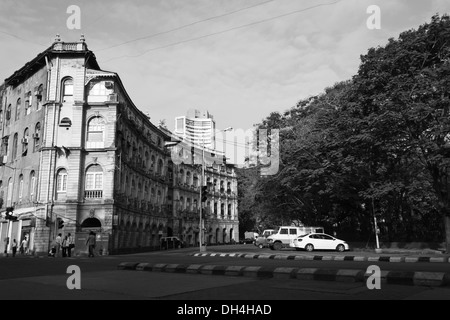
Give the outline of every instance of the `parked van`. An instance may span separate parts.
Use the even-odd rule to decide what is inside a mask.
[[[280,250],[285,247],[289,247],[290,242],[294,239],[302,235],[313,233],[324,233],[324,227],[308,227],[304,226],[300,227],[290,226],[282,226],[278,229],[277,233],[273,234],[267,238],[267,243],[270,249],[275,250]]]

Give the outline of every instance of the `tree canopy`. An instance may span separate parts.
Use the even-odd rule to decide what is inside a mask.
[[[250,216],[256,225],[266,221],[273,225],[298,220],[307,225],[319,224],[349,240],[373,240],[373,215],[380,221],[380,237],[385,241],[446,241],[450,253],[450,191],[449,186],[450,144],[450,123],[449,112],[450,102],[450,18],[446,15],[434,15],[430,22],[422,25],[416,30],[405,31],[396,39],[389,39],[385,46],[370,49],[362,56],[358,72],[350,80],[337,83],[320,94],[300,101],[292,108],[282,114],[274,112],[255,127],[262,129],[280,129],[280,169],[277,175],[261,177],[244,169],[240,174],[240,184],[247,186],[241,190],[240,215],[243,220]]]

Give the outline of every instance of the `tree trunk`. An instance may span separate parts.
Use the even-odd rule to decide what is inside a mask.
[[[445,234],[445,244],[446,254],[450,254],[450,216],[446,215],[444,215]]]

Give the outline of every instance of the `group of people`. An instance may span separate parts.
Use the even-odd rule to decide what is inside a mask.
[[[60,257],[58,256],[67,257],[71,257],[72,253],[72,249],[76,246],[75,245],[74,237],[69,233],[63,237],[61,233],[59,233],[55,239],[54,242],[54,246],[53,244],[52,249],[49,254],[50,255],[54,257]]]
[[[73,235],[69,233],[63,237],[61,233],[59,233],[53,242],[52,247],[49,253],[49,256],[56,257],[72,257],[72,251],[75,246],[75,241]],[[20,244],[18,244],[16,239],[13,239],[11,246],[12,253],[12,257],[15,257],[17,253],[17,249],[23,255],[27,255],[30,253],[29,248],[29,236],[30,235],[26,234]],[[94,252],[96,245],[96,234],[91,230],[86,241],[87,247],[88,245],[89,257],[94,257]],[[4,252],[8,257],[8,249],[10,238],[6,237],[4,240],[5,247]]]
[[[75,246],[74,237],[69,232],[64,238],[60,232],[56,238],[55,237],[54,244],[50,252],[49,251],[49,256],[56,257],[71,257],[72,253],[72,250]],[[88,257],[94,257],[94,251],[96,244],[96,237],[95,232],[91,231],[86,241],[86,245],[88,246],[89,252]]]
[[[27,255],[29,254],[28,241],[28,234],[26,234],[23,239],[19,246],[16,239],[13,239],[12,246],[11,245],[12,253],[12,257],[15,257],[17,253],[18,248],[21,255]],[[4,243],[5,241],[5,248],[4,253],[8,256],[9,237],[6,237]]]

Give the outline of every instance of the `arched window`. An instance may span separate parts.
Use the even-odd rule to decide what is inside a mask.
[[[150,161],[150,157],[148,151],[146,151],[145,154],[145,167],[143,168],[147,169],[150,168],[151,164]]]
[[[184,182],[188,185],[191,185],[191,173],[188,171],[187,170],[186,177],[186,181]]]
[[[38,122],[35,127],[35,132],[33,136],[34,141],[34,145],[33,152],[39,151],[38,150],[40,146],[40,136],[41,126],[39,122]]]
[[[184,210],[185,206],[184,208],[184,197],[180,197],[179,202],[179,210]]]
[[[11,117],[11,104],[9,104],[6,110],[6,116],[5,114],[6,123],[7,127],[10,123]]]
[[[40,84],[35,93],[36,97],[36,109],[39,110],[42,108],[43,85],[44,84]]]
[[[198,187],[199,185],[199,179],[197,175],[195,174],[194,173],[193,181],[193,185],[194,187]]]
[[[161,192],[162,191],[158,190],[157,195],[157,204],[162,204],[162,201]]]
[[[148,187],[146,183],[144,189],[144,200],[148,201],[149,199]]]
[[[13,138],[12,155],[12,160],[15,160],[17,156],[18,146],[18,134],[16,133]]]
[[[142,199],[142,184],[140,183],[138,183],[138,198],[139,200]]]
[[[163,175],[164,167],[163,161],[160,159],[159,158],[158,165],[158,171],[157,171],[159,175]]]
[[[228,216],[231,216],[232,210],[232,205],[230,204],[228,204],[227,211]]]
[[[29,115],[31,113],[32,99],[32,95],[30,90],[26,95],[25,106],[25,115]]]
[[[198,208],[198,200],[196,199],[194,199],[193,204],[195,212]]]
[[[67,78],[63,80],[62,85],[62,101],[65,102],[72,102],[73,100],[73,79],[71,78]]]
[[[11,177],[8,181],[7,198],[7,204],[6,206],[8,207],[12,205],[12,200],[13,188],[13,184],[12,179]]]
[[[131,197],[135,197],[136,195],[136,190],[135,181],[136,180],[132,179],[131,186]]]
[[[65,193],[67,190],[67,171],[64,169],[60,169],[57,174],[57,179],[56,188],[57,193]]]
[[[21,100],[20,97],[17,101],[16,107],[16,111],[15,118],[16,121],[19,120],[21,111]]]
[[[90,148],[103,148],[104,146],[104,139],[105,123],[106,123],[103,117],[97,116],[92,118],[91,118],[88,123],[87,130],[87,147]]]
[[[153,171],[155,166],[155,157],[153,154],[151,157],[151,162],[150,171],[154,172]]]
[[[125,181],[126,181],[125,184],[125,193],[128,197],[130,191],[129,186],[129,177],[127,174]]]
[[[180,169],[179,174],[180,174],[179,178],[179,182],[181,183],[185,183],[185,179],[184,170],[182,169]]]
[[[23,194],[24,182],[22,173],[19,177],[19,181],[18,198],[19,202],[21,202],[23,197]]]
[[[30,176],[29,192],[30,196],[30,200],[33,201],[34,201],[35,195],[35,189],[36,181],[35,172],[33,171],[31,171]]]
[[[99,165],[92,165],[87,168],[86,172],[85,187],[85,199],[95,199],[102,198],[103,184],[103,168]]]
[[[187,198],[187,208],[185,208],[189,211],[193,210],[192,209],[191,204],[191,199],[189,198]]]
[[[29,130],[27,127],[24,132],[24,135],[22,141],[22,155],[25,156],[26,156],[28,150],[29,136]]]

